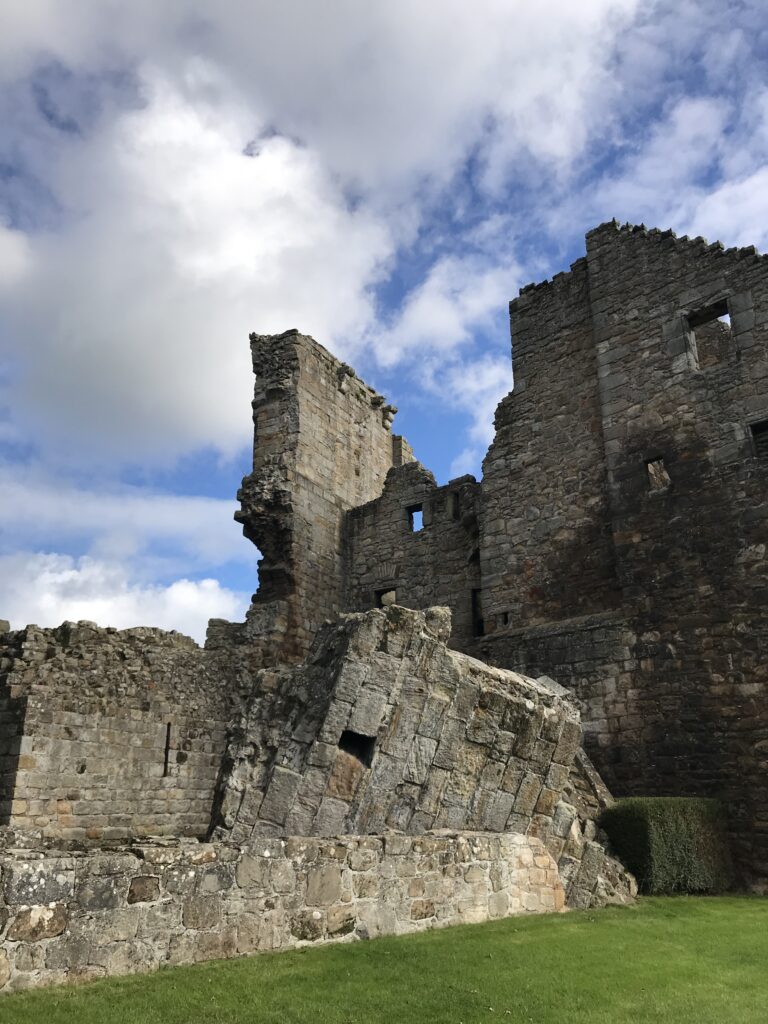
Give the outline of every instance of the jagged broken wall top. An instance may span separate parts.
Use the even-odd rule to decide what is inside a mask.
[[[236,515],[246,534],[264,554],[259,569],[259,587],[249,617],[250,634],[254,639],[271,631],[276,638],[277,660],[298,660],[305,655],[320,624],[343,608],[342,524],[345,511],[380,495],[389,468],[412,457],[406,442],[390,432],[395,409],[314,340],[293,330],[277,336],[251,335],[251,348],[256,381],[253,405],[254,431],[254,471],[244,479],[239,496],[243,509]]]

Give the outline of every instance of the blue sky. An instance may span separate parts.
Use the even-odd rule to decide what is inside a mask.
[[[241,618],[256,583],[256,554],[232,520],[238,481],[249,468],[251,379],[247,334],[299,327],[346,360],[401,409],[395,425],[440,480],[481,469],[496,403],[512,386],[507,304],[523,284],[553,275],[582,254],[584,232],[610,217],[765,249],[768,232],[768,19],[759,0],[538,0],[358,3],[352,0],[159,4],[145,0],[7,0],[0,37],[0,615],[16,626],[88,617],[110,625],[158,624],[202,638],[208,616]]]

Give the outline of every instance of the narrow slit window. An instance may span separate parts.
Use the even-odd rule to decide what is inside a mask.
[[[376,737],[366,736],[350,730],[344,730],[341,736],[338,744],[339,748],[354,757],[366,767],[370,767],[371,765],[375,748]]]
[[[480,589],[473,589],[471,593],[471,606],[473,629],[474,636],[483,636],[485,632],[483,615],[482,610],[482,595]]]
[[[648,477],[649,489],[652,493],[665,490],[671,485],[671,479],[667,470],[664,459],[660,457],[646,462],[646,468]]]
[[[172,724],[168,721],[166,728],[164,755],[163,777],[168,777],[169,775],[171,741]]]
[[[412,532],[420,532],[423,528],[423,505],[415,505],[407,508],[410,528]]]
[[[768,420],[750,424],[750,426],[755,456],[762,461],[768,462]]]
[[[507,610],[501,613],[501,619],[502,625],[506,626],[509,625],[510,619],[510,614]]]
[[[396,604],[397,593],[395,589],[387,588],[389,589],[380,590],[375,592],[375,605],[377,608],[381,608]]]
[[[459,492],[455,491],[450,493],[450,509],[453,520],[460,520],[460,497]]]

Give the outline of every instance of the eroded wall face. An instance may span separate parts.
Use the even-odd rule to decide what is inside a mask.
[[[410,458],[408,447],[390,433],[395,409],[315,341],[294,331],[279,336],[251,336],[251,345],[256,382],[254,404],[254,468],[239,493],[243,511],[237,514],[246,534],[264,553],[259,569],[260,586],[248,617],[250,642],[271,632],[275,637],[271,661],[298,661],[305,655],[321,623],[342,609],[344,577],[342,539],[344,512],[379,495],[395,459]]]
[[[4,733],[7,753],[3,755],[6,796],[2,823],[65,839],[92,840],[153,835],[205,835],[209,829],[215,790],[225,747],[226,729],[235,705],[219,664],[186,637],[150,629],[117,631],[70,623],[51,631],[33,627],[0,637],[0,690],[24,712],[16,730]]]
[[[443,487],[437,487],[433,476],[418,463],[413,462],[390,471],[381,497],[349,513],[347,517],[346,605],[351,610],[366,610],[388,602],[419,610],[435,605],[450,607],[453,621],[452,645],[459,647],[468,643],[482,628],[478,511],[479,487],[472,476],[460,478]]]

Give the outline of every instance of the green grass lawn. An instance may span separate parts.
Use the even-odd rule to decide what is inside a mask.
[[[409,936],[259,956],[107,981],[0,997],[0,1022],[18,1024],[274,1024],[309,1021],[313,1024],[418,1024],[493,1021],[528,1024],[605,1024],[673,1022],[677,1024],[764,1024],[768,1019],[768,900],[744,898],[679,898],[646,898],[636,907],[506,920],[482,925],[458,927]]]

